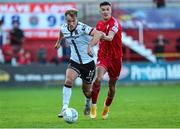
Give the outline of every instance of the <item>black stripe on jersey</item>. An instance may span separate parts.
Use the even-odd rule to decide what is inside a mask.
[[[91,34],[91,33],[94,29],[93,27],[89,33],[90,36]]]
[[[77,54],[78,58],[80,62],[80,64],[83,64],[82,61],[81,57],[78,50],[74,40],[71,40]]]

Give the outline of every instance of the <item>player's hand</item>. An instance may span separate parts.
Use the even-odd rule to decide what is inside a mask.
[[[92,49],[90,45],[88,45],[88,55],[91,57],[93,57]]]
[[[59,49],[60,47],[60,46],[59,42],[56,42],[56,44],[54,46],[55,49]]]
[[[101,32],[101,36],[102,34],[101,38],[104,39],[105,36],[106,38],[106,34],[103,32]]]

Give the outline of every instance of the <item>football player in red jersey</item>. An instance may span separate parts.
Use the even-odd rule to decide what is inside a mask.
[[[111,104],[115,94],[115,86],[120,74],[122,62],[122,45],[121,36],[122,28],[119,22],[113,17],[112,16],[112,8],[110,3],[108,2],[104,2],[100,3],[100,11],[102,18],[97,24],[96,29],[102,32],[103,36],[99,43],[98,57],[97,62],[96,69],[97,67],[97,75],[92,88],[92,102],[90,118],[96,118],[96,104],[98,96],[100,89],[101,82],[103,79],[104,74],[107,72],[109,76],[109,88],[106,100],[105,99],[104,107],[102,113],[102,118],[105,119],[108,117],[109,107]],[[96,44],[89,44],[88,50],[88,54],[92,56],[91,48]]]

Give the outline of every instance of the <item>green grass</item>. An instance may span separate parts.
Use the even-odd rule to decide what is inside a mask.
[[[115,99],[110,109],[109,119],[105,120],[101,120],[101,112],[103,105],[103,103],[107,93],[107,87],[102,87],[99,98],[98,103],[98,115],[96,119],[91,119],[83,115],[84,97],[81,88],[73,87],[73,93],[71,99],[70,107],[74,108],[79,112],[79,117],[77,123],[72,124],[68,124],[63,121],[63,119],[59,119],[57,115],[60,110],[60,108],[62,101],[61,97],[62,95],[62,89],[58,88],[32,88],[0,89],[0,128],[41,128],[86,128],[84,127],[93,128],[132,128],[130,127],[139,128],[141,127],[146,128],[171,128],[173,127],[180,128],[180,86],[171,84],[166,86],[136,86],[118,87]]]

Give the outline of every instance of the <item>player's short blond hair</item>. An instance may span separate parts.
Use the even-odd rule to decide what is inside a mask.
[[[76,16],[77,18],[78,10],[74,9],[69,9],[65,12],[65,16],[70,15],[71,17]]]

